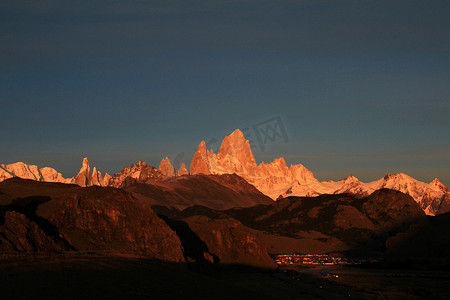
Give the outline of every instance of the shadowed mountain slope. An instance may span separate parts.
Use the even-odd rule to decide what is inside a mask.
[[[72,185],[39,182],[14,178],[0,183],[0,189],[2,198],[0,232],[0,243],[2,250],[31,251],[53,250],[52,251],[68,250],[103,252],[132,253],[168,261],[179,262],[183,261],[181,245],[177,236],[153,211],[148,205],[138,201],[129,194],[121,190],[112,188],[93,187],[83,188]],[[53,240],[53,244],[47,242]]]
[[[214,220],[203,217],[199,218],[193,217],[185,222],[173,221],[167,218],[157,216],[147,201],[141,201],[122,189],[95,186],[85,187],[12,178],[0,183],[0,252],[65,252],[69,251],[108,254],[132,254],[172,262],[186,262],[198,265],[227,264],[247,265],[271,269],[277,267],[262,243],[237,220]],[[181,194],[185,191],[184,199],[206,190],[206,197],[213,199],[215,194],[219,194],[218,203],[225,205],[238,205],[240,197],[245,201],[245,196],[252,197],[257,196],[270,203],[270,199],[258,192],[241,178],[235,175],[224,176],[200,176],[186,177],[186,181],[173,179],[174,184],[180,184],[174,188],[175,193]],[[143,187],[152,188],[152,185],[142,184]],[[161,180],[160,184],[168,183]]]
[[[128,192],[132,193],[134,197],[153,206],[164,206],[179,209],[183,209],[193,205],[201,205],[215,209],[221,210],[236,207],[249,207],[260,204],[269,204],[274,202],[271,199],[260,192],[242,178],[234,174],[225,174],[223,175],[202,175],[182,176],[165,180],[148,180],[145,184],[139,183],[134,183],[123,188]]]
[[[385,262],[385,266],[400,267],[407,267],[431,269],[450,269],[450,212],[433,217],[428,217],[426,222],[419,224],[410,226],[406,231],[397,234],[387,240],[387,256]]]
[[[400,231],[406,230],[410,224],[422,222],[425,218],[425,214],[412,197],[397,191],[383,189],[373,193],[369,196],[361,199],[348,194],[330,195],[323,195],[316,197],[291,197],[280,200],[269,205],[262,205],[246,208],[236,208],[224,211],[218,211],[204,207],[193,206],[182,211],[166,210],[164,213],[176,219],[185,220],[193,216],[205,216],[212,219],[222,219],[231,218],[237,220],[250,229],[263,240],[272,253],[281,252],[323,253],[332,251],[355,250],[367,251],[369,250],[384,251],[386,238]],[[161,214],[160,208],[156,208]]]

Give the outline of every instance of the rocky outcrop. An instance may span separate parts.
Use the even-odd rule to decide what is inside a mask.
[[[109,186],[109,184],[111,180],[112,177],[107,173],[105,173],[105,177],[104,175],[101,186]]]
[[[163,176],[167,178],[175,177],[175,171],[173,166],[171,163],[170,159],[167,157],[165,157],[161,162],[158,168],[158,172],[159,170]]]
[[[210,170],[210,166],[214,164],[215,156],[213,152],[206,149],[206,144],[203,140],[199,145],[194,155],[190,165],[190,169],[189,173],[192,175],[201,174],[213,174]]]
[[[75,184],[76,184],[82,187],[94,186],[108,186],[109,182],[110,175],[106,173],[104,177],[109,179],[104,180],[104,179],[99,171],[98,172],[95,166],[91,174],[88,158],[86,156],[83,160],[82,166],[78,174],[75,179]]]
[[[91,175],[89,163],[87,158],[85,157],[83,160],[82,166],[80,170],[75,179],[75,183],[80,186],[83,187],[89,186],[92,185],[92,175]]]
[[[189,173],[184,163],[182,163],[180,167],[176,172],[176,176],[190,175],[189,174]]]
[[[49,167],[45,167],[40,169],[41,177],[42,175],[42,180],[40,181],[51,182],[69,183],[73,183],[74,182],[74,178],[71,178],[65,179],[62,174],[58,172],[54,169]]]
[[[94,167],[92,172],[91,181],[91,185],[100,185],[103,180],[103,179],[100,172],[96,170],[96,167]]]
[[[136,183],[145,183],[149,181],[156,180],[163,180],[165,177],[161,172],[154,167],[146,164],[144,161],[140,161],[136,164],[133,164],[129,166],[124,168],[121,172],[113,174],[113,175],[109,180],[109,186],[115,187],[117,188],[129,186]]]

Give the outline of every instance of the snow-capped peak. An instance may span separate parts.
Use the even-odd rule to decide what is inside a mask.
[[[270,163],[262,163],[258,165],[255,160],[248,140],[246,140],[242,132],[238,129],[231,134],[225,137],[217,154],[207,150],[206,145],[202,142],[199,146],[192,160],[190,168],[190,174],[196,174],[200,173],[209,174],[214,174],[235,173],[241,176],[256,187],[262,192],[276,199],[281,193],[285,191],[296,181],[305,182],[313,182],[317,181],[311,172],[302,165],[292,165],[288,168],[283,157],[278,158]]]
[[[360,182],[358,178],[357,178],[352,174],[351,174],[345,178],[340,180],[340,182],[349,183],[358,183]]]
[[[395,174],[390,173],[384,176],[385,181],[415,181],[415,179],[404,173],[400,173],[402,172],[398,173],[393,173]]]
[[[438,178],[435,178],[434,180],[430,182],[430,185],[434,186],[440,190],[447,193],[448,191],[449,193],[449,188],[444,185],[443,183],[438,180]]]
[[[22,162],[17,162],[12,164],[4,165],[0,165],[0,181],[13,177],[19,177],[25,179],[29,179],[39,181],[51,182],[72,183],[74,182],[74,178],[70,178],[66,179],[59,173],[54,169],[49,167],[45,167],[40,169],[35,165],[29,165]]]

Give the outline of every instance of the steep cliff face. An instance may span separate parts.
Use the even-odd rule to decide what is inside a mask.
[[[112,178],[112,176],[111,176],[107,173],[105,173],[105,177],[104,175],[101,186],[109,186],[109,184]]]
[[[109,182],[109,180],[111,177],[110,175],[106,173],[104,179],[102,176],[100,172],[94,167],[92,173],[91,173],[88,159],[85,157],[83,160],[82,166],[79,172],[75,178],[74,183],[82,187],[93,186],[108,186]]]
[[[108,185],[113,187],[120,188],[126,187],[137,183],[144,184],[151,183],[155,181],[162,181],[170,179],[177,176],[180,176],[189,174],[186,168],[184,162],[181,166],[180,169],[175,172],[175,170],[169,158],[165,157],[161,162],[157,169],[143,161],[139,161],[137,164],[133,164],[129,166],[124,168],[121,172],[115,174],[108,180],[109,184]],[[106,175],[104,179],[106,179]]]
[[[215,162],[215,154],[211,151],[213,150],[209,151],[206,149],[206,144],[203,140],[199,145],[194,155],[190,165],[190,169],[189,173],[192,175],[201,174],[207,174],[205,175],[212,174],[209,167],[213,167]]]
[[[205,142],[201,142],[192,160],[190,167],[190,174],[231,174],[235,173],[242,177],[265,194],[275,199],[289,188],[293,183],[298,182],[307,183],[314,182],[318,182],[310,171],[300,164],[287,167],[285,160],[282,158],[276,159],[271,163],[262,163],[258,166],[255,160],[248,140],[246,140],[242,132],[238,129],[224,139],[216,156],[212,150],[207,150]]]
[[[189,174],[189,173],[184,163],[183,162],[178,170],[177,169],[176,176],[190,175]]]
[[[158,172],[159,170],[163,176],[167,178],[175,177],[175,171],[173,166],[171,163],[170,159],[167,157],[165,157],[161,162],[158,168]]]
[[[92,175],[91,175],[89,163],[87,158],[85,157],[83,160],[82,166],[80,170],[75,179],[75,183],[78,185],[83,187],[91,185],[92,181]]]
[[[254,175],[257,169],[257,165],[250,147],[249,141],[245,139],[243,134],[240,130],[236,130],[230,135],[225,137],[217,154],[216,159],[216,168],[213,168],[213,172],[218,173],[234,173],[238,174],[242,173],[250,175]]]
[[[149,165],[143,161],[139,161],[137,164],[133,164],[129,166],[124,168],[121,172],[115,173],[109,181],[109,186],[118,188],[125,187],[137,183],[145,183],[151,180],[162,180],[166,177],[158,170],[154,167]]]

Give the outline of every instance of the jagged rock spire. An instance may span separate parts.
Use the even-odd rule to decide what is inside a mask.
[[[206,148],[206,144],[203,140],[199,145],[194,155],[190,165],[190,172],[188,172],[192,175],[199,174],[211,174],[210,168],[209,167],[210,163],[210,159],[209,154],[210,154]],[[214,156],[210,158],[216,158],[215,157],[215,156],[212,152],[210,153]]]
[[[168,178],[176,176],[175,175],[175,171],[173,166],[171,163],[170,159],[167,157],[165,157],[161,162],[158,168],[158,169],[164,176]]]
[[[189,173],[184,163],[183,162],[178,170],[177,169],[176,176],[188,175]]]

